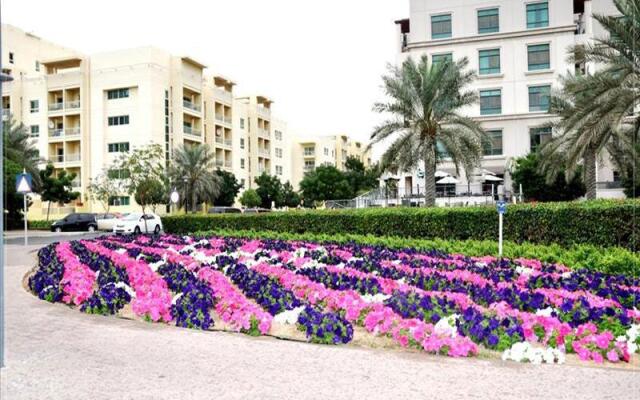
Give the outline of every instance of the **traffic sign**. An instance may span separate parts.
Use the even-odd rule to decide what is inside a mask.
[[[31,174],[27,173],[16,174],[16,191],[21,194],[32,193],[32,178]]]
[[[498,213],[501,214],[505,214],[507,209],[507,203],[504,201],[498,201],[496,205]]]

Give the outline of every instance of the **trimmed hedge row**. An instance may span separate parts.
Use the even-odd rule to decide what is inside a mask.
[[[29,220],[27,221],[28,227],[31,230],[50,230],[51,226],[55,220],[56,219],[53,219],[49,221],[43,220],[32,220],[34,221]]]
[[[383,236],[395,236],[405,238],[462,240],[496,240],[498,225],[497,211],[492,207],[469,207],[465,208],[395,208],[348,210],[335,211],[331,210],[278,212],[263,214],[182,215],[162,218],[166,232],[182,234],[217,229],[268,231],[295,233],[352,234]],[[640,200],[614,201],[599,201],[585,202],[525,204],[509,206],[504,222],[504,239],[518,243],[559,244],[565,247],[576,244],[591,244],[604,247],[617,246],[632,250],[640,248]]]
[[[607,273],[640,276],[640,254],[617,247],[602,248],[591,245],[574,245],[568,248],[564,248],[558,245],[538,245],[527,243],[519,244],[506,241],[503,248],[504,256],[508,258],[526,258],[537,259],[545,262],[562,264],[574,269],[587,269]],[[472,240],[460,241],[408,239],[395,237],[385,237],[344,234],[333,235],[308,233],[302,234],[275,232],[217,230],[205,232],[195,232],[196,236],[222,236],[263,239],[298,240],[317,242],[335,242],[340,243],[353,242],[369,245],[379,245],[397,249],[408,248],[414,248],[422,250],[429,250],[436,249],[451,254],[455,253],[471,256],[497,255],[498,250],[496,241],[476,241]]]

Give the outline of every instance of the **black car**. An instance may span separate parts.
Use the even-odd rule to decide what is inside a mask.
[[[263,208],[247,208],[243,210],[243,213],[248,214],[257,214],[270,213],[271,211],[271,210]]]
[[[237,213],[241,213],[241,211],[239,208],[229,207],[211,207],[213,208],[209,208],[208,213],[211,214],[218,214]]]
[[[97,230],[97,223],[95,214],[87,213],[72,213],[62,219],[57,221],[52,224],[51,229],[52,232],[75,231],[87,231],[92,232]]]

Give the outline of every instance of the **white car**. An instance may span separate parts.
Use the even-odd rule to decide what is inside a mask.
[[[132,213],[122,218],[117,220],[112,231],[116,234],[130,234],[128,233],[139,234],[145,232],[159,234],[162,230],[162,223],[160,217],[153,213],[141,214],[143,213]]]
[[[96,214],[96,218],[98,230],[103,231],[113,231],[114,227],[116,223],[121,217],[121,215],[117,213],[105,213],[103,214]]]

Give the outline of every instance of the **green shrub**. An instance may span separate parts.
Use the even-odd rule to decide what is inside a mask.
[[[43,220],[32,220],[34,221],[29,220],[27,221],[29,230],[50,230],[52,223],[56,220],[54,219],[53,219],[49,221]]]
[[[558,245],[537,245],[529,243],[520,244],[511,242],[505,242],[503,250],[505,258],[526,258],[537,259],[545,262],[562,264],[573,269],[587,269],[607,273],[640,276],[640,255],[618,247],[601,248],[591,245],[575,245],[565,248]],[[200,236],[208,236],[215,235],[248,238],[291,240],[300,240],[316,242],[336,242],[340,243],[353,242],[369,245],[381,245],[393,248],[414,248],[424,250],[436,249],[448,253],[456,253],[473,256],[497,255],[498,248],[496,241],[479,241],[471,240],[457,241],[410,239],[395,237],[384,237],[367,235],[337,234],[332,235],[307,233],[303,234],[275,232],[238,231],[228,230],[211,231],[194,233]]]
[[[181,234],[215,229],[252,230],[296,233],[351,234],[382,236],[395,236],[405,238],[462,240],[496,240],[498,220],[495,207],[467,207],[463,208],[388,208],[333,211],[335,210],[277,212],[265,214],[184,215],[163,218],[165,228],[168,232]],[[598,201],[587,202],[525,204],[509,206],[505,219],[504,231],[505,239],[516,243],[557,244],[567,247],[576,244],[591,244],[604,247],[617,246],[632,250],[638,248],[640,237],[638,233],[640,200],[616,201]]]

